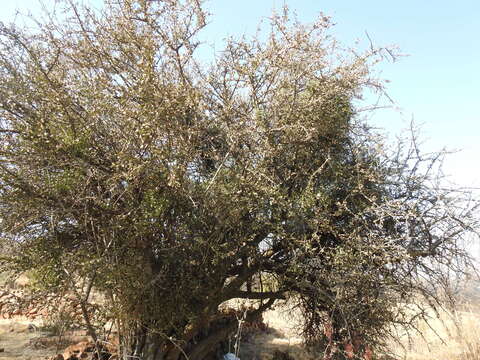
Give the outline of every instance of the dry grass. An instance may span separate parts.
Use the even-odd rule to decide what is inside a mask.
[[[413,334],[409,337],[405,335],[401,340],[401,345],[396,345],[392,346],[392,350],[400,359],[409,360],[480,360],[480,312],[477,306],[464,307],[460,310],[449,311],[445,310],[436,315],[432,311],[431,318],[428,322],[419,322],[418,327],[421,334]]]
[[[392,344],[391,349],[396,359],[409,360],[480,360],[480,304],[476,305],[471,304],[454,311],[443,310],[437,315],[432,309],[428,323],[424,322],[418,323],[419,334],[412,333],[408,336],[403,336],[400,340],[400,344]],[[245,360],[268,360],[273,359],[276,350],[287,352],[296,360],[321,359],[320,354],[313,354],[306,351],[301,344],[301,339],[295,329],[301,315],[293,313],[287,306],[279,306],[274,310],[266,312],[263,319],[272,331],[261,333],[247,343],[241,343],[240,359]]]
[[[476,301],[476,305],[471,304],[455,311],[443,311],[437,316],[432,310],[430,323],[421,322],[417,325],[421,334],[413,334],[409,337],[405,335],[400,340],[401,345],[397,344],[392,345],[392,351],[398,359],[407,360],[480,360],[480,301]],[[265,313],[263,318],[270,330],[259,332],[252,338],[243,338],[240,347],[240,360],[274,360],[276,351],[287,352],[294,360],[308,360],[321,359],[321,354],[313,354],[306,351],[296,330],[301,314],[292,310],[289,306],[285,305]],[[33,349],[29,343],[33,338],[43,335],[37,332],[32,332],[27,329],[30,321],[18,319],[0,321],[0,342],[6,353],[0,354],[0,359],[39,359],[51,354],[52,349]],[[237,303],[231,302],[230,306],[239,306],[246,305],[244,300]],[[38,323],[36,327],[41,328],[43,324]]]

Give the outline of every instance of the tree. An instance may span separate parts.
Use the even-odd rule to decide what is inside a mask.
[[[324,325],[332,324],[334,343],[357,340],[380,346],[395,323],[413,327],[412,319],[425,308],[420,302],[415,312],[399,306],[422,294],[430,303],[438,299],[437,287],[450,271],[464,270],[470,256],[461,246],[462,238],[477,230],[476,203],[464,192],[443,187],[435,172],[442,154],[421,155],[414,139],[392,152],[363,119],[356,102],[366,88],[383,89],[371,72],[374,63],[391,53],[386,49],[370,49],[362,54],[341,48],[330,35],[331,21],[323,15],[313,24],[307,26],[292,20],[287,10],[270,18],[271,32],[265,40],[229,39],[210,65],[197,61],[198,34],[206,25],[206,13],[198,1],[122,0],[107,2],[101,11],[63,1],[59,15],[49,12],[33,31],[16,25],[0,26],[0,214],[3,238],[13,249],[3,263],[19,271],[34,269],[44,289],[51,291],[73,291],[81,301],[86,328],[97,344],[101,339],[88,311],[92,289],[104,295],[103,310],[114,322],[120,341],[119,355],[151,360],[207,359],[237,325],[235,318],[222,318],[221,306],[230,299],[241,298],[252,301],[245,317],[253,320],[283,298],[301,307],[305,313],[304,336],[313,345],[324,341]]]

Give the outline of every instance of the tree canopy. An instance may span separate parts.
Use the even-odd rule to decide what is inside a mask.
[[[199,1],[108,0],[100,11],[69,1],[59,3],[56,13],[47,13],[34,29],[13,24],[0,26],[0,202],[1,237],[12,247],[2,263],[18,271],[33,270],[46,291],[74,291],[85,306],[89,304],[92,289],[106,297],[101,308],[114,322],[120,338],[120,355],[151,359],[207,359],[238,324],[233,318],[217,327],[222,305],[233,298],[249,299],[247,318],[252,320],[284,298],[304,311],[303,336],[308,344],[322,344],[325,325],[332,324],[334,342],[361,336],[364,342],[380,346],[394,325],[413,326],[412,320],[423,311],[422,300],[414,310],[401,307],[422,296],[428,304],[438,299],[438,288],[446,284],[451,271],[463,271],[470,260],[461,243],[477,230],[476,203],[467,192],[446,187],[438,172],[442,154],[421,154],[414,136],[393,149],[367,124],[358,102],[366,89],[384,90],[373,71],[375,63],[392,54],[386,49],[372,47],[364,52],[342,48],[331,35],[331,20],[322,14],[314,24],[301,24],[285,10],[270,17],[270,30],[266,38],[230,38],[210,63],[197,60],[198,34],[207,24],[208,15]],[[99,341],[95,322],[85,313],[85,325],[95,340]]]

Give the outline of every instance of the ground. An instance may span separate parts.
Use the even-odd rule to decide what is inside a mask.
[[[41,321],[33,321],[23,318],[17,318],[11,319],[0,319],[0,349],[5,350],[0,353],[0,359],[5,360],[14,360],[41,359],[55,354],[57,349],[54,345],[50,347],[45,348],[41,346],[34,346],[34,342],[31,341],[36,338],[46,336],[49,334],[48,333],[40,331]]]
[[[404,334],[399,339],[399,344],[392,343],[391,348],[396,359],[409,360],[480,360],[480,303],[477,290],[474,294],[467,293],[469,300],[455,309],[443,310],[437,314],[432,311],[430,323],[421,322],[417,325],[421,333],[412,333],[409,337]],[[9,307],[0,301],[0,360],[33,360],[50,358],[56,354],[63,353],[66,347],[88,339],[85,332],[77,331],[61,338],[52,335],[52,331],[57,331],[45,317],[29,310],[33,315],[28,316],[7,314]],[[264,326],[260,328],[242,328],[239,355],[240,360],[270,360],[287,359],[287,357],[278,358],[280,353],[287,354],[294,360],[308,360],[321,359],[320,354],[310,354],[303,348],[301,339],[296,330],[301,315],[285,305],[281,305],[265,313],[263,319]],[[230,352],[235,352],[234,345],[236,339],[231,339]],[[10,305],[15,305],[15,297],[9,298]],[[377,355],[377,359],[388,359]]]
[[[42,319],[31,320],[20,316],[16,316],[11,319],[0,319],[0,349],[4,348],[4,352],[0,352],[0,360],[31,360],[44,359],[63,352],[64,348],[70,344],[84,340],[82,335],[65,336],[61,345],[58,344],[59,338],[46,331],[41,331],[45,324]],[[245,329],[243,340],[240,344],[240,359],[263,360],[273,359],[275,351],[287,352],[296,359],[307,359],[311,358],[301,346],[301,340],[295,333],[291,317],[286,316],[285,309],[279,308],[268,312],[264,316],[264,321],[269,327],[264,330],[249,331]],[[235,352],[233,340],[231,351]]]

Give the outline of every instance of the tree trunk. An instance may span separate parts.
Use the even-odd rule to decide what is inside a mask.
[[[155,334],[147,334],[143,331],[136,334],[132,346],[130,346],[130,353],[123,354],[119,359],[126,358],[134,358],[144,360],[165,360],[166,350],[165,344],[159,336]],[[127,346],[122,347],[127,349]]]
[[[124,354],[122,359],[135,358],[139,360],[205,360],[215,355],[220,343],[228,338],[238,327],[238,321],[234,318],[223,318],[225,322],[210,322],[201,320],[197,323],[186,327],[183,340],[175,341],[161,334],[149,332],[146,326],[140,327],[129,345],[122,347],[131,349],[130,353]],[[255,321],[266,310],[272,306],[276,299],[272,298],[258,308],[247,313],[245,321],[250,322]],[[205,328],[205,333],[201,330]],[[203,323],[204,327],[198,327],[202,325]]]
[[[134,358],[140,360],[202,360],[211,355],[212,351],[217,343],[223,340],[228,333],[222,331],[215,339],[211,338],[208,342],[202,342],[189,347],[190,349],[188,356],[183,348],[186,347],[176,343],[175,344],[168,340],[167,341],[163,341],[156,336],[146,336],[148,337],[138,339],[138,346],[135,346],[135,349],[128,354],[124,354],[119,359],[129,359]]]
[[[189,340],[181,340],[175,341],[153,333],[149,333],[145,330],[141,329],[135,334],[133,339],[130,338],[129,344],[123,344],[122,349],[131,349],[118,358],[124,360],[134,358],[140,360],[203,360],[209,358],[216,353],[219,344],[227,338],[235,330],[238,325],[236,319],[233,319],[210,333],[207,329],[203,335],[202,331],[195,336],[188,336]],[[210,328],[206,325],[205,329]]]

